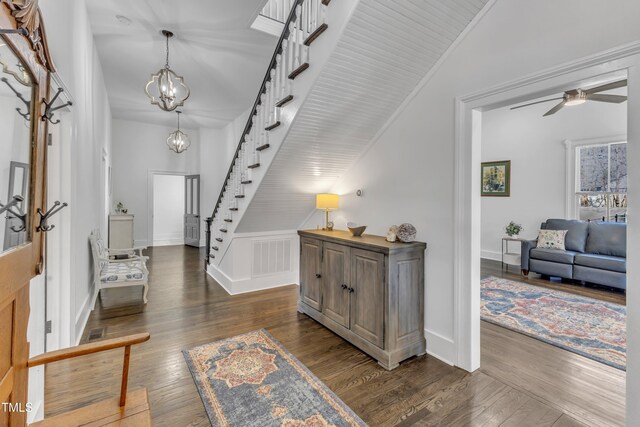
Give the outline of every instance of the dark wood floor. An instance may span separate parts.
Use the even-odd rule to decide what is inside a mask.
[[[371,426],[415,425],[474,426],[589,426],[623,425],[624,375],[619,371],[502,328],[487,324],[482,325],[482,369],[470,374],[427,356],[411,359],[389,373],[370,358],[326,329],[296,311],[297,287],[291,286],[232,297],[202,271],[200,251],[187,247],[164,247],[151,249],[149,304],[140,305],[141,291],[124,288],[104,291],[87,325],[84,341],[92,330],[104,328],[106,339],[149,330],[152,340],[133,349],[129,388],[146,386],[149,390],[154,426],[208,426],[209,422],[180,350],[264,327]],[[118,394],[121,351],[92,355],[75,362],[63,362],[49,366],[46,373],[46,414],[50,415]],[[594,404],[601,400],[605,410]]]

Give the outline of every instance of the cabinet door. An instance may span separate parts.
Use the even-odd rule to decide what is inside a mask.
[[[352,289],[350,307],[351,305],[350,322],[352,332],[372,343],[382,348],[384,343],[384,254],[352,248],[350,257],[351,281],[350,285]]]
[[[347,289],[350,282],[350,248],[340,245],[324,242],[323,248],[322,289],[323,304],[322,305],[322,311],[324,315],[349,329],[349,292]]]
[[[301,238],[301,256],[300,269],[301,301],[320,312],[322,303],[321,274],[321,269],[322,243],[315,239]]]

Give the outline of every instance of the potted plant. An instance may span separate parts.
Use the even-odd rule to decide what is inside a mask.
[[[124,206],[122,202],[118,202],[115,209],[118,214],[122,213]]]
[[[518,224],[513,221],[512,221],[505,227],[506,234],[510,237],[518,236],[519,234],[523,229],[522,225]]]

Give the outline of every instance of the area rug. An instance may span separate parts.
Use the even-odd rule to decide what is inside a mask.
[[[269,426],[296,427],[367,426],[362,420],[316,377],[265,330],[259,330],[182,351],[184,355],[210,419],[212,426],[264,427]]]
[[[622,370],[626,370],[626,307],[621,305],[504,279],[489,277],[481,281],[481,319],[505,327],[586,357],[606,364]]]

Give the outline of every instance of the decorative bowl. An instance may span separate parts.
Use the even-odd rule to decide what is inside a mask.
[[[347,227],[351,233],[353,237],[360,237],[364,232],[367,227],[366,225],[360,226],[358,224],[351,222],[347,222]]]

